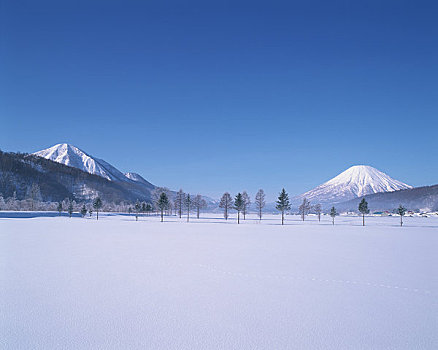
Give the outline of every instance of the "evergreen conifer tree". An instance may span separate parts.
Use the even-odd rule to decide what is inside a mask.
[[[166,193],[164,192],[162,192],[158,200],[157,204],[160,211],[161,217],[161,222],[165,221],[164,220],[164,212],[169,206],[169,199]]]
[[[192,202],[192,200],[190,194],[187,194],[185,200],[185,205],[187,212],[187,222],[189,222],[190,213]]]
[[[338,214],[335,207],[334,206],[331,208],[330,215],[332,218],[332,223],[334,226],[335,221],[335,218]]]
[[[403,224],[403,217],[405,214],[407,210],[404,206],[400,204],[398,208],[397,207],[397,212],[400,216],[400,226],[404,225]]]
[[[153,208],[151,204],[149,203],[147,203],[146,206],[146,211],[148,214],[149,216],[150,214],[153,210]]]
[[[167,206],[166,210],[169,209],[170,205],[171,192],[168,188],[164,187],[158,187],[154,189],[151,194],[152,200],[153,210],[156,211],[157,214],[159,214],[160,210],[159,203],[161,195],[161,193],[165,193],[168,199],[169,203]]]
[[[100,197],[98,197],[94,200],[93,205],[93,207],[96,211],[97,219],[98,221],[99,215],[99,210],[102,206],[103,205],[102,203],[102,199],[101,201]]]
[[[242,194],[240,193],[238,193],[235,198],[234,203],[234,208],[237,212],[238,225],[239,223],[240,225],[240,212],[244,210],[245,205],[245,201]]]
[[[283,226],[284,224],[284,212],[290,209],[290,204],[288,195],[285,190],[284,188],[283,188],[279,195],[278,200],[275,202],[277,203],[276,208],[278,210],[281,212],[281,220]]]
[[[362,199],[359,205],[359,211],[362,215],[363,219],[363,226],[365,226],[365,218],[364,220],[365,214],[367,214],[371,211],[368,208],[368,204],[364,197]]]

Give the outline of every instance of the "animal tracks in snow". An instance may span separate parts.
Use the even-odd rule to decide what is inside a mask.
[[[365,282],[353,280],[331,279],[291,275],[265,274],[261,274],[242,272],[237,272],[229,271],[218,269],[208,265],[201,264],[197,264],[198,267],[208,270],[215,273],[224,275],[242,277],[252,278],[269,279],[288,280],[293,279],[305,280],[314,282],[329,283],[351,285],[355,285],[363,287],[369,287],[390,289],[428,295],[432,295],[432,292],[428,290],[424,290],[416,288],[412,288],[400,286],[377,283],[369,282]]]

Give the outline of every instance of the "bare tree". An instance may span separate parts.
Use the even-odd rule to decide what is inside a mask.
[[[172,201],[169,196],[169,201],[168,206],[166,212],[167,210],[167,215],[170,216],[172,215],[173,210],[174,206]],[[176,215],[176,211],[175,209],[175,213]]]
[[[62,202],[62,207],[65,208],[63,209],[67,211],[69,203],[70,203],[70,199],[69,198],[65,198]]]
[[[227,221],[229,215],[228,214],[229,210],[233,208],[233,202],[231,197],[229,193],[227,192],[225,193],[224,193],[220,201],[219,207],[224,209],[224,217]]]
[[[265,194],[263,190],[264,189],[259,189],[255,197],[255,204],[258,212],[259,220],[263,219],[262,218],[262,212],[265,205]]]
[[[185,194],[181,188],[176,194],[175,201],[174,200],[175,210],[175,211],[177,211],[180,219],[182,217],[182,213],[184,205],[185,198]]]
[[[249,209],[249,208],[251,204],[250,198],[246,191],[243,191],[242,194],[243,203],[242,212],[245,221],[246,219],[246,214],[248,213]]]
[[[197,217],[199,220],[200,210],[206,207],[207,206],[207,202],[203,199],[201,195],[197,194],[193,200],[193,205],[196,209],[197,213]]]
[[[317,204],[313,206],[313,211],[314,209],[315,214],[317,214],[318,218],[319,223],[320,222],[322,209],[321,204]]]
[[[302,221],[306,220],[305,219],[305,217],[309,212],[311,208],[310,202],[305,198],[304,198],[302,203],[299,207],[299,212],[302,218]]]

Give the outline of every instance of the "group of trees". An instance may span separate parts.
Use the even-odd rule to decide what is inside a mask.
[[[181,189],[177,192],[173,201],[173,203],[171,199],[171,192],[166,188],[159,188],[154,191],[153,196],[153,203],[157,211],[160,213],[161,221],[164,221],[164,214],[167,212],[171,214],[173,208],[180,219],[185,213],[187,218],[188,223],[190,219],[190,213],[194,210],[196,210],[196,215],[199,220],[200,212],[201,210],[207,207],[207,203],[205,199],[203,199],[201,195],[198,194],[194,196],[187,194]]]
[[[43,201],[39,195],[38,185],[34,186],[31,186],[27,196],[23,199],[18,199],[14,192],[10,197],[4,197],[0,192],[0,210],[19,211],[58,211],[59,203],[61,203],[62,210],[60,211],[68,212],[68,208],[71,201],[73,212],[81,212],[84,204],[88,210],[93,208],[93,200],[87,200],[77,201],[74,199],[68,197],[60,201]],[[132,209],[132,203],[128,202],[122,202],[116,203],[102,200],[102,211],[111,212],[128,212],[130,207]]]
[[[130,207],[128,208],[128,212],[131,214],[134,209],[136,221],[138,221],[138,218],[141,213],[145,213],[149,215],[149,214],[153,212],[153,208],[151,204],[150,203],[142,202],[140,204],[139,200],[137,200],[134,206],[134,208]]]
[[[34,183],[29,187],[26,198],[22,200],[17,200],[15,194],[5,200],[0,193],[0,210],[56,210],[61,214],[65,209],[71,218],[74,211],[78,211],[84,218],[88,212],[91,217],[94,210],[98,221],[100,210],[112,211],[122,211],[135,212],[136,222],[141,212],[149,214],[153,212],[159,213],[163,222],[165,213],[172,214],[172,210],[181,218],[185,214],[188,222],[190,218],[190,213],[195,210],[198,219],[201,210],[207,207],[207,203],[200,195],[192,196],[181,189],[173,196],[169,189],[162,187],[156,188],[152,193],[152,203],[136,201],[133,207],[131,205],[122,203],[118,205],[104,203],[99,196],[93,200],[88,207],[83,203],[81,207],[74,200],[67,198],[59,203],[42,202],[40,189],[39,185]],[[227,221],[231,210],[235,210],[237,214],[237,223],[240,225],[241,213],[245,221],[252,203],[246,190],[237,194],[233,200],[229,192],[225,192],[221,198],[219,205],[223,210],[224,217]],[[281,224],[284,225],[285,215],[291,208],[289,196],[283,187],[276,202],[276,208],[281,214]],[[321,218],[322,208],[320,204],[312,205],[305,197],[298,210],[302,220],[311,212],[315,213],[320,222]],[[255,196],[254,204],[259,220],[262,219],[265,202],[265,193],[261,188]],[[362,198],[357,209],[362,216],[362,225],[365,226],[365,215],[370,213],[366,199]],[[403,226],[403,218],[408,210],[401,204],[394,212],[400,216],[400,226]],[[330,210],[329,214],[332,218],[332,224],[335,225],[335,217],[339,215],[334,205]]]
[[[284,188],[283,188],[278,197],[276,204],[276,208],[281,214],[281,220],[282,226],[284,223],[284,213],[290,210],[291,206],[288,195]],[[317,204],[313,206],[309,203],[311,202],[304,198],[302,203],[298,209],[298,210],[303,222],[306,216],[313,210],[317,214],[319,222],[321,218],[322,208],[320,204]]]
[[[368,203],[365,198],[362,198],[362,199],[359,204],[358,209],[362,216],[362,226],[365,226],[365,215],[370,213],[370,209],[368,207]],[[394,211],[400,216],[400,226],[404,225],[403,224],[403,218],[405,215],[407,210],[404,206],[400,204],[398,208]],[[338,215],[336,211],[335,207],[332,207],[330,213],[333,219],[333,226],[334,224],[334,217]]]
[[[199,194],[193,197],[189,194],[184,193],[181,188],[175,195],[174,203],[174,207],[175,211],[180,219],[185,211],[187,217],[188,222],[190,218],[190,213],[192,210],[196,210],[196,215],[199,220],[200,212],[201,210],[207,207],[207,202]],[[172,204],[169,202],[165,205],[169,206]]]
[[[90,217],[91,217],[94,209],[96,210],[96,218],[98,221],[99,217],[99,210],[103,207],[103,203],[100,197],[96,197],[88,208],[87,208],[85,204],[83,204],[79,211],[82,217],[85,217],[88,212]],[[71,218],[74,212],[77,207],[75,201],[68,199],[65,200],[61,202],[58,202],[57,206],[57,210],[60,216],[65,209]]]
[[[83,218],[88,214],[91,216],[94,210],[97,221],[99,217],[99,211],[103,210],[111,212],[134,212],[137,221],[140,213],[145,213],[150,214],[154,212],[161,214],[162,220],[165,213],[172,214],[173,209],[178,210],[180,218],[183,213],[187,213],[187,220],[189,220],[191,211],[196,211],[196,217],[199,218],[201,210],[207,207],[207,201],[200,195],[193,196],[185,193],[180,190],[172,201],[172,192],[168,189],[163,187],[157,188],[151,193],[151,202],[140,202],[137,200],[134,205],[124,202],[118,204],[105,202],[98,196],[88,204],[83,203],[77,203],[73,198],[67,198],[62,201],[56,202],[43,202],[38,184],[34,183],[29,188],[26,198],[21,200],[17,199],[15,192],[5,200],[0,192],[0,210],[17,210],[32,211],[38,210],[45,211],[58,211],[60,215],[66,211],[71,218],[74,212],[79,212]]]
[[[221,198],[219,205],[224,211],[224,219],[228,220],[230,210],[237,210],[237,221],[240,225],[240,214],[242,214],[245,221],[248,213],[251,203],[250,197],[246,191],[238,193],[233,200],[229,192],[225,192]],[[262,218],[263,209],[265,205],[265,193],[261,188],[257,193],[255,197],[255,204],[260,221]]]
[[[238,193],[235,198],[234,201],[234,208],[237,212],[238,216],[238,225],[240,222],[240,213],[242,213],[245,221],[246,219],[246,215],[248,211],[251,204],[250,198],[246,191],[241,192],[243,193]]]
[[[291,207],[288,195],[284,188],[283,188],[278,197],[276,204],[276,208],[281,214],[281,224],[284,225],[284,215],[286,211],[290,210]],[[308,200],[304,198],[302,203],[298,209],[300,214],[303,221],[305,220],[305,216],[312,210],[318,217],[319,222],[321,218],[322,208],[320,204],[312,206]],[[362,216],[362,225],[365,226],[365,215],[370,213],[366,199],[362,198],[361,202],[359,204],[358,209]],[[403,224],[403,217],[407,210],[402,204],[395,211],[400,217],[400,226],[404,225]],[[335,217],[339,215],[335,207],[333,205],[329,214],[332,218],[332,224],[334,225],[335,221]]]
[[[32,183],[32,185],[27,188],[25,197],[23,199],[19,200],[15,191],[5,200],[0,193],[0,209],[3,208],[11,210],[28,210],[32,211],[37,210],[45,210],[51,206],[46,203],[42,202],[42,199],[40,187],[37,183]]]
[[[177,193],[174,200],[172,200],[172,192],[166,188],[158,188],[152,192],[152,202],[141,202],[137,200],[133,205],[129,203],[121,203],[117,204],[105,202],[98,196],[88,204],[83,203],[78,203],[71,198],[67,198],[62,201],[56,202],[45,202],[41,201],[39,186],[35,184],[30,187],[28,194],[28,198],[21,200],[16,199],[15,194],[5,200],[0,192],[0,210],[12,210],[16,211],[20,210],[29,211],[39,210],[44,211],[58,211],[60,215],[66,211],[70,217],[76,212],[80,213],[82,217],[86,217],[87,213],[91,216],[95,211],[97,221],[99,218],[99,212],[103,210],[111,212],[124,212],[135,213],[136,221],[141,213],[150,214],[154,212],[161,215],[162,220],[165,213],[170,214],[174,208],[179,213],[180,218],[184,212],[187,216],[187,220],[189,220],[191,212],[195,211],[197,219],[199,218],[201,210],[207,207],[207,201],[200,195],[193,196],[185,193],[181,190]]]
[[[247,192],[243,191],[238,193],[233,200],[229,192],[225,192],[221,198],[219,205],[224,211],[223,214],[226,221],[229,217],[230,210],[235,210],[237,213],[237,223],[240,224],[240,216],[242,213],[244,221],[251,205],[251,201]],[[196,208],[197,216],[199,220],[199,214],[201,209],[206,207],[206,202],[199,194],[193,198],[181,190],[176,194],[173,206],[177,215],[181,218],[185,210],[187,217],[188,222],[192,208]],[[164,214],[172,205],[168,190],[161,190],[155,197],[155,206],[160,213],[162,222],[164,218]],[[322,208],[321,204],[312,205],[305,197],[298,209],[301,218],[304,222],[306,215],[313,211],[317,216],[319,221],[321,221]],[[281,224],[284,225],[284,221],[285,213],[291,209],[291,206],[288,193],[283,188],[278,197],[276,204],[276,208],[281,214]],[[254,204],[260,221],[263,215],[263,209],[265,206],[265,193],[261,188],[256,194]],[[360,203],[358,209],[362,216],[362,223],[365,227],[365,215],[370,213],[367,202],[364,197]],[[408,210],[401,205],[394,211],[401,217],[400,225],[403,226],[403,217]],[[332,224],[335,225],[335,217],[339,215],[335,207],[332,206],[329,213],[332,219]],[[152,205],[146,204],[147,211],[152,211]],[[140,204],[136,204],[136,209],[140,208]]]

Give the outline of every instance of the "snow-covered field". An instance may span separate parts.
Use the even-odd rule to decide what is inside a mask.
[[[74,217],[0,218],[0,348],[5,349],[361,349],[438,349],[438,217],[406,218],[404,227],[400,228],[398,217],[368,218],[364,228],[359,217],[338,217],[334,227],[327,216],[319,224],[314,216],[303,224],[298,217],[287,216],[287,225],[279,226],[279,216],[268,216],[261,224],[252,218],[238,226],[233,219],[226,222],[216,213],[189,223],[173,217],[160,224],[158,217],[141,218],[137,223],[133,217],[118,215],[103,215],[99,221]]]

